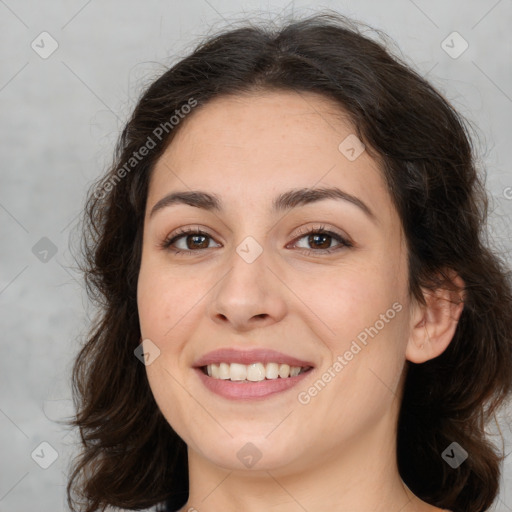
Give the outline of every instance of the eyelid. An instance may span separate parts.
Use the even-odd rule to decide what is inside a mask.
[[[293,239],[290,243],[296,244],[296,241],[312,233],[322,233],[338,241],[338,246],[326,249],[309,249],[299,248],[300,251],[308,254],[315,253],[320,255],[335,252],[344,247],[349,248],[356,246],[350,236],[339,232],[337,228],[330,228],[322,223],[317,223],[316,225],[298,228],[298,232],[295,233]],[[180,238],[186,238],[187,235],[205,235],[215,242],[215,237],[209,232],[208,228],[198,225],[179,228],[166,237],[158,244],[160,248],[174,252],[175,254],[182,253],[191,254],[195,252],[203,252],[211,247],[194,250],[186,249],[174,249],[170,247]]]
[[[215,239],[215,236],[211,234],[207,228],[203,226],[199,225],[191,225],[193,226],[182,227],[178,228],[163,238],[162,242],[158,244],[164,248],[166,248],[165,245],[174,241],[178,238],[187,235],[192,235],[196,234],[201,235],[205,235],[209,236],[212,240]]]
[[[326,223],[317,223],[312,226],[310,225],[303,227],[298,228],[298,232],[294,236],[294,240],[298,237],[308,234],[313,231],[315,232],[318,231],[327,233],[331,233],[341,238],[352,245],[354,245],[354,243],[349,235],[344,232],[342,232],[338,229],[325,224]]]

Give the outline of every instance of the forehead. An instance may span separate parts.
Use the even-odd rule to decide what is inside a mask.
[[[226,203],[237,203],[242,206],[254,201],[270,204],[275,195],[290,188],[336,186],[374,206],[373,210],[390,210],[390,200],[378,165],[365,150],[354,160],[349,160],[339,146],[349,137],[355,137],[355,129],[348,115],[333,101],[318,94],[288,91],[267,91],[259,93],[219,97],[196,109],[185,120],[171,143],[155,165],[150,184],[148,206],[152,205],[164,194],[174,190],[207,189],[224,198]]]

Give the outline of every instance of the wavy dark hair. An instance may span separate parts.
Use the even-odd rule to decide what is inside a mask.
[[[141,340],[136,295],[148,185],[155,163],[188,118],[171,127],[169,121],[193,98],[199,109],[215,97],[270,91],[314,92],[334,101],[350,118],[369,154],[378,160],[393,202],[400,216],[408,248],[408,272],[410,296],[425,304],[423,291],[453,286],[449,273],[454,271],[464,280],[464,306],[454,337],[443,354],[422,364],[406,363],[406,375],[397,432],[397,461],[402,480],[419,498],[433,505],[456,512],[481,512],[489,508],[498,494],[502,455],[487,437],[486,427],[508,401],[512,384],[512,284],[505,258],[488,242],[487,221],[489,202],[468,123],[436,89],[390,48],[395,44],[384,34],[329,10],[279,24],[247,21],[201,40],[191,53],[174,64],[148,86],[140,98],[117,143],[114,160],[107,173],[94,182],[87,195],[81,225],[80,269],[84,272],[88,295],[99,309],[72,369],[72,390],[76,414],[69,423],[80,430],[81,450],[73,461],[66,491],[70,509],[91,512],[111,506],[133,510],[165,505],[172,511],[186,504],[189,487],[186,446],[161,413],[150,390],[144,365],[133,354]],[[442,459],[442,452],[455,440],[470,454],[466,461],[455,470]],[[143,158],[139,154],[150,136],[155,144]],[[166,126],[160,141],[155,128]]]

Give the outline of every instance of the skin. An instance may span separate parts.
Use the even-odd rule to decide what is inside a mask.
[[[354,162],[347,159],[337,146],[355,130],[336,104],[314,93],[267,92],[215,99],[189,116],[153,169],[148,195],[138,293],[141,340],[150,339],[161,353],[146,369],[151,390],[163,415],[188,446],[190,496],[182,511],[252,511],[295,512],[301,510],[428,512],[441,510],[418,499],[403,483],[396,467],[396,426],[405,361],[423,362],[442,353],[451,341],[462,307],[448,304],[449,294],[441,290],[423,306],[408,296],[407,250],[401,224],[377,164],[365,150]],[[208,391],[191,368],[199,356],[222,347],[253,348],[266,346],[314,363],[315,368],[297,388],[267,398],[245,402],[225,399]],[[271,200],[280,193],[298,187],[315,188],[335,186],[361,199],[375,213],[375,221],[350,202],[331,199],[297,207],[285,213],[271,214]],[[297,394],[310,388],[360,334],[398,301],[403,309],[379,331],[307,405],[298,402]],[[199,190],[217,194],[225,205],[219,214],[179,203],[162,209],[150,217],[151,208],[169,192]],[[179,228],[198,226],[209,235],[198,241],[184,235],[173,247],[191,252],[177,255],[159,245]],[[334,238],[312,240],[297,230],[312,231],[320,225],[352,240],[354,247],[344,247]],[[250,265],[235,250],[247,236],[254,237],[264,252]],[[254,443],[262,457],[252,468],[244,467],[236,453],[248,442]],[[326,255],[320,250],[327,247],[341,249]]]

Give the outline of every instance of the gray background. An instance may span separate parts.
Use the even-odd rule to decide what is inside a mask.
[[[0,409],[0,512],[65,511],[66,472],[74,450],[76,435],[55,422],[73,413],[69,381],[71,366],[91,313],[79,274],[75,271],[70,245],[86,189],[110,162],[114,143],[142,88],[172,63],[191,50],[197,39],[255,12],[263,18],[280,12],[283,16],[310,14],[321,7],[330,7],[385,31],[395,40],[409,63],[430,79],[479,130],[478,150],[488,174],[487,184],[491,194],[491,228],[499,251],[510,251],[510,219],[512,212],[512,151],[510,123],[512,108],[512,0],[452,1],[335,1],[318,3],[274,1],[190,0],[186,2],[99,0],[48,1],[0,0],[0,133],[2,145],[0,203],[0,319],[2,327]],[[512,464],[507,457],[502,478],[502,491],[493,511],[512,511]],[[456,30],[470,46],[456,59],[446,53],[441,42]],[[502,415],[500,426],[506,438],[505,452],[509,451],[512,434]],[[43,55],[52,48],[48,36],[38,36],[46,30],[59,45],[51,56]],[[41,442],[48,442],[59,456],[46,470],[38,465],[51,462],[51,450]],[[33,40],[44,57],[30,47]],[[455,39],[453,52],[463,48]]]

